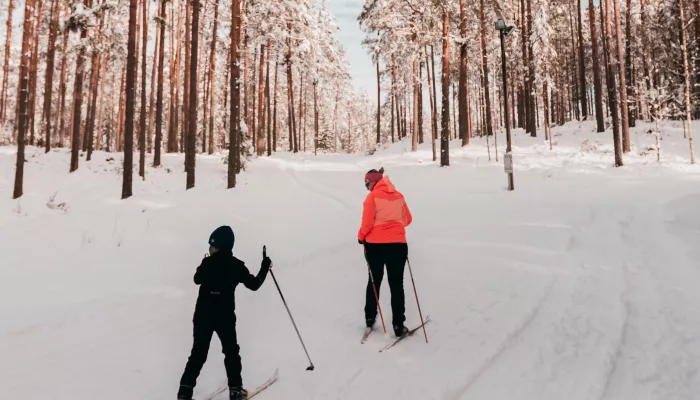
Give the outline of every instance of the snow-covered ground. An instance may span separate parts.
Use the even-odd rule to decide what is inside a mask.
[[[396,144],[371,156],[282,154],[251,161],[234,190],[225,190],[226,170],[221,155],[197,157],[197,188],[184,191],[183,156],[165,155],[163,168],[148,168],[146,182],[135,180],[134,198],[121,201],[120,154],[98,154],[70,175],[68,151],[28,148],[24,197],[10,201],[16,149],[0,148],[0,399],[43,400],[173,399],[191,346],[191,319],[197,292],[191,276],[206,250],[209,233],[220,224],[231,224],[236,234],[235,253],[256,273],[266,244],[278,280],[316,367],[312,372],[271,278],[255,293],[240,287],[237,293],[238,334],[243,360],[245,385],[252,389],[279,368],[280,379],[259,399],[700,399],[700,166],[690,166],[680,123],[664,123],[661,162],[657,164],[648,123],[633,130],[632,149],[624,168],[614,168],[610,134],[595,134],[593,123],[574,123],[554,130],[555,149],[518,131],[514,136],[515,192],[507,192],[502,160],[505,138],[499,133],[499,161],[489,161],[483,139],[475,139],[466,149],[453,142],[450,169],[432,163],[429,143],[410,154],[410,143]],[[366,266],[356,236],[364,196],[363,173],[381,165],[406,197],[415,221],[408,230],[410,259],[424,315],[430,315],[427,344],[420,333],[383,354],[377,351],[392,338],[375,333],[361,346]],[[201,397],[219,387],[225,376],[219,342],[215,338],[195,393]],[[408,326],[415,326],[419,319],[408,270],[405,279]],[[388,324],[391,318],[388,286],[384,281],[381,303]]]

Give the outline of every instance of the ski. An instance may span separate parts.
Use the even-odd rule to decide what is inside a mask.
[[[264,383],[256,388],[256,389],[248,393],[247,399],[252,398],[264,390],[268,388],[277,381],[278,377],[278,372],[277,368],[274,372],[273,376]],[[229,386],[225,383],[220,387],[213,393],[208,396],[203,398],[203,400],[212,400],[222,393],[227,392]]]
[[[407,337],[412,336],[416,331],[420,329],[426,324],[429,322],[429,316],[426,316],[425,322],[417,327],[409,331],[403,335],[387,345],[383,348],[379,350],[379,352],[383,352],[388,350],[393,347]]]
[[[374,328],[365,328],[365,330],[362,337],[361,344],[364,344],[368,338],[373,329]]]

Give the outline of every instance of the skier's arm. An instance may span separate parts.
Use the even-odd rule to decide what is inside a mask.
[[[371,231],[374,223],[375,211],[375,207],[374,196],[368,195],[363,204],[363,211],[361,225],[360,229],[358,233],[358,241],[364,241]]]
[[[265,258],[261,264],[261,268],[257,276],[252,275],[249,271],[244,265],[242,268],[242,283],[249,289],[253,291],[257,291],[262,285],[265,280],[271,266],[271,262],[269,258]]]
[[[206,278],[208,274],[209,267],[208,266],[207,260],[208,259],[204,258],[201,263],[199,267],[197,267],[196,272],[194,276],[194,283],[198,285],[202,284]]]
[[[409,226],[412,222],[412,216],[406,202],[404,201],[402,213],[403,224],[405,228],[406,227]]]

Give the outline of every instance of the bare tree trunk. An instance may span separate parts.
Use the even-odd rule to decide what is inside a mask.
[[[55,43],[57,38],[60,9],[61,4],[60,0],[53,0],[51,8],[51,21],[49,29],[48,50],[45,80],[44,99],[44,103],[42,119],[45,131],[45,150],[47,154],[50,151],[51,145],[51,109],[54,66],[55,54]]]
[[[129,15],[128,49],[126,71],[126,105],[125,109],[124,156],[122,199],[130,198],[132,194],[133,162],[133,150],[134,124],[136,85],[136,61],[137,57],[136,38],[138,34],[137,25],[137,18],[138,0],[130,0]]]
[[[30,144],[34,146],[35,138],[35,126],[36,104],[36,92],[38,69],[38,59],[39,37],[41,25],[41,18],[43,10],[43,0],[35,0],[38,4],[34,17],[34,21],[32,25],[33,29],[31,50],[32,52],[32,56],[30,64],[30,84],[29,111]]]
[[[54,126],[58,126],[58,131],[59,137],[58,146],[62,148],[65,143],[65,106],[67,74],[67,54],[68,36],[69,30],[65,29],[63,34],[62,57],[59,90],[59,112],[56,114]],[[66,10],[66,15],[68,15],[68,10]]]
[[[277,139],[278,135],[277,130],[277,113],[278,91],[278,70],[279,64],[278,59],[278,55],[276,55],[275,60],[274,96],[273,105],[274,110],[273,113],[273,121],[272,138],[273,142],[272,147],[275,152],[277,152]]]
[[[607,78],[608,94],[613,123],[613,132],[615,159],[615,166],[619,167],[623,165],[622,154],[622,148],[620,142],[619,117],[617,102],[617,88],[615,84],[615,77],[613,63],[613,55],[612,51],[613,47],[612,36],[612,24],[610,12],[610,0],[605,0],[606,27],[604,35],[606,43],[605,50],[605,55],[607,67]]]
[[[101,82],[100,105],[98,116],[97,131],[95,148],[99,151],[102,149],[102,138],[103,116],[104,103],[105,85],[105,77],[107,74],[107,69],[108,61],[102,64]]]
[[[631,29],[632,25],[631,14],[631,0],[627,0],[626,11],[626,26],[625,59],[625,71],[627,87],[626,88],[626,96],[631,100],[627,103],[633,105],[629,108],[628,119],[629,127],[636,127],[636,108],[634,98],[634,93],[632,79],[631,50]]]
[[[139,163],[139,175],[145,181],[145,164],[146,142],[146,126],[147,104],[146,88],[147,84],[146,80],[147,62],[148,28],[149,17],[147,7],[148,0],[142,0],[142,45],[141,82],[141,105],[139,129],[139,148],[140,152]]]
[[[619,0],[613,0],[617,41],[617,72],[620,77],[620,93],[621,97],[620,104],[622,127],[622,134],[623,152],[630,152],[629,119],[627,97],[627,87],[625,73],[623,68],[624,56],[624,50],[622,44],[622,35],[619,8]]]
[[[527,14],[528,38],[529,42],[528,49],[528,91],[527,95],[529,98],[529,114],[528,118],[530,127],[529,131],[532,137],[537,137],[536,118],[535,89],[535,72],[534,67],[533,44],[532,14],[531,7],[531,0],[527,0]]]
[[[215,103],[215,92],[216,86],[214,82],[216,62],[216,48],[218,24],[218,14],[219,3],[215,2],[213,29],[213,33],[210,58],[209,77],[210,92],[209,96],[210,100],[209,131],[209,143],[208,154],[213,154],[214,150],[214,125]]]
[[[3,78],[0,96],[0,123],[4,123],[6,115],[8,78],[10,53],[10,47],[12,36],[12,25],[14,0],[9,0],[7,15],[8,15],[6,27],[6,32],[5,55],[3,71]]]
[[[157,167],[161,165],[162,132],[163,114],[163,105],[164,57],[166,16],[166,4],[167,0],[161,0],[160,17],[158,23],[160,27],[160,38],[158,56],[158,75],[156,109],[155,116],[156,114],[155,130],[156,128],[155,138],[154,159],[153,166]]]
[[[313,84],[314,92],[314,153],[316,156],[318,150],[319,142],[319,121],[318,114],[317,95],[317,91],[318,81],[314,80]]]
[[[449,40],[450,24],[449,13],[445,8],[443,11],[442,68],[442,86],[441,90],[442,96],[442,113],[441,152],[441,166],[449,166],[449,117],[450,113],[449,100],[450,76],[449,78],[450,67],[449,63],[450,59]],[[481,31],[482,33],[482,44],[485,43],[484,34],[484,28],[482,23]],[[483,0],[481,0],[481,20],[483,21]],[[485,46],[484,48],[484,63],[485,61]]]
[[[469,116],[469,109],[467,99],[467,93],[468,87],[467,78],[467,45],[466,41],[467,33],[467,23],[465,11],[465,0],[460,0],[460,34],[462,41],[460,45],[460,64],[459,87],[458,99],[459,107],[459,135],[462,140],[462,146],[465,146],[469,144],[468,120]]]
[[[186,190],[195,187],[195,162],[197,122],[197,104],[198,98],[197,94],[198,74],[197,67],[199,24],[200,5],[199,0],[190,0],[192,9],[191,48],[189,92],[189,117],[188,115],[189,128],[186,132],[186,171],[187,175],[186,182]]]
[[[153,150],[153,137],[152,132],[153,118],[155,110],[155,98],[157,75],[156,75],[158,63],[158,50],[159,52],[161,38],[160,31],[157,23],[156,28],[155,44],[153,52],[153,62],[151,74],[151,85],[150,89],[148,115],[147,138],[147,152],[150,154]],[[156,17],[160,19],[160,16]]]
[[[270,92],[270,61],[272,53],[272,43],[268,39],[267,48],[266,70],[265,85],[265,94],[266,104],[267,124],[266,122],[267,136],[266,144],[267,152],[267,156],[271,156],[272,152],[272,139],[271,135],[272,121],[272,114]]]
[[[74,111],[73,109],[72,128],[73,132],[72,136],[71,145],[72,146],[70,172],[73,172],[78,169],[79,165],[80,137],[82,102],[82,95],[84,72],[85,47],[81,47],[78,53],[76,61],[75,83],[74,84],[73,99]],[[81,41],[85,41],[87,34],[87,29],[83,28],[81,31]],[[87,7],[90,7],[89,0],[85,0]]]
[[[684,0],[680,0],[680,16],[682,51],[684,70],[685,102],[688,133],[690,156],[690,163],[694,165],[695,161],[692,132],[692,128],[691,124],[692,120],[691,116],[692,110],[691,102],[690,75],[691,74],[688,61],[689,53],[687,43],[687,30],[684,7]]]
[[[301,71],[299,71],[299,75],[301,76],[299,90],[299,115],[298,126],[296,135],[295,148],[295,152],[298,152],[301,148],[301,142],[303,122],[303,101],[302,103],[303,97],[304,85],[303,76]]]
[[[380,122],[381,116],[381,79],[379,63],[379,56],[380,55],[376,54],[376,62],[377,84],[377,114],[376,137],[376,143],[379,144],[381,143],[381,134],[380,130],[381,126]],[[316,91],[316,81],[314,84],[314,96]],[[314,106],[315,114],[316,112],[316,106]]]
[[[599,58],[598,45],[595,22],[595,8],[593,0],[589,0],[588,6],[589,8],[589,20],[591,36],[592,53],[593,61],[594,86],[595,96],[595,108],[597,127],[597,132],[605,132],[602,96],[602,88],[600,72]]]
[[[417,120],[418,98],[417,93],[418,89],[418,62],[414,56],[412,73],[413,79],[413,99],[412,109],[413,113],[412,124],[412,151],[415,152],[418,150]]]
[[[424,143],[423,115],[423,92],[422,69],[422,63],[418,63],[418,91],[417,89],[418,98],[417,102],[418,104],[417,112],[418,136],[419,144]],[[420,55],[417,55],[418,59],[420,59]]]
[[[190,83],[192,79],[191,74],[192,70],[191,63],[196,62],[197,58],[192,59],[192,52],[197,56],[197,52],[192,50],[192,40],[194,36],[194,31],[192,18],[193,14],[192,6],[192,2],[198,0],[185,0],[185,26],[184,49],[184,75],[182,109],[182,132],[181,137],[182,149],[185,153],[185,172],[188,168],[187,163],[189,159],[187,153],[187,142],[189,137],[191,125],[189,123],[191,104],[190,105],[191,97],[190,92],[192,87]],[[178,120],[180,111],[179,106],[180,98],[179,94],[180,86],[180,56],[179,58],[181,40],[178,39],[178,50],[176,80],[176,99],[174,110],[174,116],[175,128],[171,130],[176,142],[179,129],[178,128]],[[180,28],[178,25],[178,38],[180,33]]]
[[[490,136],[493,134],[491,114],[491,104],[489,90],[489,74],[487,57],[485,25],[486,25],[484,13],[484,0],[480,0],[480,8],[479,12],[480,24],[481,46],[482,55],[481,62],[482,69],[484,70],[483,77],[483,89],[485,94],[486,114],[486,134]],[[448,113],[449,109],[447,109]]]
[[[234,188],[236,184],[236,177],[237,169],[240,158],[240,145],[239,141],[240,131],[240,59],[240,48],[241,26],[242,21],[241,14],[241,0],[232,0],[232,11],[230,35],[231,60],[230,67],[230,93],[231,98],[230,107],[229,140],[228,177],[227,188]]]
[[[101,54],[96,52],[93,56],[93,61],[90,74],[90,93],[87,99],[90,101],[88,111],[85,132],[87,147],[87,156],[86,161],[90,161],[91,159],[93,148],[94,126],[95,122],[98,92],[98,87],[100,78],[101,64]],[[103,28],[104,18],[101,18],[97,36],[99,37]]]
[[[291,45],[291,41],[289,38],[287,41],[288,52],[286,58],[287,77],[288,95],[288,115],[289,137],[289,151],[296,152],[295,139],[296,134],[295,129],[294,102],[293,88],[292,71],[292,62],[291,58],[292,54]],[[291,31],[291,23],[288,26],[289,31]]]
[[[29,65],[28,52],[31,33],[30,28],[30,20],[34,5],[34,0],[26,0],[25,4],[23,33],[19,81],[20,92],[19,101],[19,124],[17,142],[18,143],[13,199],[17,199],[23,195],[23,175],[25,159],[25,128],[28,120],[27,111],[27,107],[29,90]]]
[[[577,6],[577,20],[578,40],[580,85],[580,98],[582,113],[582,119],[587,120],[589,115],[588,110],[587,90],[585,68],[585,64],[584,45],[582,29],[583,21],[581,6],[581,0],[576,0]]]
[[[266,54],[266,48],[265,44],[261,44],[260,47],[259,73],[258,88],[258,107],[257,118],[258,118],[256,135],[254,136],[256,145],[256,152],[258,156],[264,155],[265,147],[264,140],[265,136],[264,95],[264,70]]]

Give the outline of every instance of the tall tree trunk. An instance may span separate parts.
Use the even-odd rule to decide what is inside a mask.
[[[619,4],[619,0],[612,0],[614,5],[616,35],[617,39],[617,72],[620,77],[620,93],[621,97],[620,102],[620,109],[622,116],[621,120],[622,124],[622,134],[623,152],[630,152],[629,119],[627,97],[627,87],[625,73],[623,68],[624,56],[624,50],[622,44],[622,33],[620,19]]]
[[[694,24],[695,40],[696,44],[695,49],[695,78],[696,98],[695,102],[696,106],[695,117],[696,119],[700,119],[700,54],[700,16],[700,0],[694,0],[694,10],[695,20]]]
[[[622,149],[620,141],[620,132],[619,123],[617,86],[615,84],[615,75],[613,63],[613,59],[612,22],[610,12],[610,0],[605,0],[605,18],[606,22],[604,35],[605,37],[605,56],[607,68],[606,70],[609,102],[613,121],[613,133],[615,160],[615,164],[618,168],[623,165],[622,154]]]
[[[422,63],[419,63],[418,72],[418,91],[417,89],[418,99],[417,101],[418,105],[417,109],[418,139],[420,144],[424,143],[423,115],[423,92],[422,69]],[[420,56],[415,56],[419,58],[420,60]]]
[[[97,101],[101,67],[101,59],[102,57],[100,53],[95,53],[93,56],[93,61],[90,74],[90,92],[88,97],[89,103],[87,118],[86,122],[85,133],[87,145],[87,156],[86,161],[90,161],[92,156],[94,139],[94,129],[96,114]],[[100,35],[103,25],[103,20],[101,18],[98,36]]]
[[[147,67],[148,24],[149,22],[149,16],[147,8],[148,0],[142,0],[142,51],[141,74],[141,105],[139,129],[139,148],[140,152],[139,163],[139,175],[145,181],[145,165],[146,143],[147,130],[146,127],[147,103],[146,89],[147,85],[146,75]]]
[[[526,133],[530,133],[530,99],[531,99],[530,94],[531,88],[529,87],[528,68],[528,58],[527,45],[528,35],[527,24],[525,0],[520,0],[520,9],[521,13],[520,18],[520,25],[522,29],[521,52],[522,50],[522,71],[523,81],[522,85],[523,103],[523,114],[521,117],[521,127],[525,129]]]
[[[685,102],[688,133],[690,156],[690,163],[694,164],[695,162],[693,140],[692,132],[691,119],[692,108],[691,103],[690,75],[691,73],[688,60],[689,56],[687,41],[687,30],[684,7],[684,0],[680,0],[680,16],[682,53],[684,70]]]
[[[462,146],[465,146],[469,144],[469,134],[468,130],[469,108],[467,100],[468,83],[467,68],[467,45],[466,41],[467,35],[467,23],[465,11],[465,0],[460,0],[460,36],[462,41],[460,45],[460,67],[458,96],[459,110],[459,135],[462,140]]]
[[[197,52],[192,50],[192,40],[194,36],[194,31],[192,17],[193,15],[192,2],[198,0],[185,0],[185,27],[184,50],[184,77],[182,107],[182,133],[181,137],[182,143],[182,148],[185,153],[185,171],[189,170],[187,164],[189,159],[187,153],[187,142],[189,137],[191,125],[189,123],[191,105],[190,103],[191,99],[190,92],[192,87],[190,83],[193,78],[191,76],[192,69],[191,64],[194,60],[195,64],[197,59],[192,57],[193,52],[197,57]],[[178,128],[178,116],[179,112],[178,105],[180,101],[179,91],[180,87],[179,59],[180,39],[178,39],[178,45],[177,78],[176,82],[177,88],[176,101],[174,110],[176,115],[174,116],[175,126],[173,131],[175,139],[177,141]],[[178,26],[178,37],[180,30]]]
[[[273,139],[272,146],[273,150],[277,153],[277,140],[278,136],[277,129],[277,113],[278,91],[278,70],[279,64],[278,59],[278,55],[276,55],[275,60],[274,96],[273,105],[274,110],[273,113],[273,118],[272,141]]]
[[[287,41],[288,52],[286,58],[287,79],[288,95],[288,116],[289,138],[289,151],[296,152],[295,143],[295,138],[296,134],[295,129],[294,102],[293,88],[292,71],[292,62],[291,58],[292,54],[291,45],[291,41],[289,38]],[[287,26],[291,33],[291,23]]]
[[[482,84],[485,95],[486,113],[486,135],[493,135],[491,111],[491,104],[489,90],[489,74],[487,57],[485,24],[486,26],[484,10],[484,0],[480,0],[480,8],[479,12],[480,24],[481,46],[482,57],[481,58],[481,66],[484,71]],[[449,108],[447,110],[449,113]]]
[[[231,98],[230,105],[229,144],[228,173],[228,177],[227,188],[234,188],[236,184],[236,179],[237,169],[240,158],[240,145],[239,141],[240,133],[240,62],[241,55],[240,50],[241,24],[242,23],[241,12],[241,0],[232,0],[232,11],[230,35],[231,61],[229,66],[230,70],[230,94]]]
[[[597,127],[597,132],[605,132],[602,95],[602,86],[601,81],[599,60],[598,43],[596,32],[595,17],[595,8],[593,0],[589,0],[588,6],[589,10],[589,22],[591,35],[591,39],[593,63],[594,84],[595,100],[595,108]]]
[[[41,18],[43,10],[43,0],[35,0],[38,4],[34,18],[33,29],[32,50],[32,56],[30,64],[30,83],[29,111],[30,144],[34,146],[35,136],[35,126],[36,104],[36,92],[38,69],[38,58],[39,40],[41,28]]]
[[[199,0],[189,0],[193,3],[191,5],[192,11],[191,46],[189,98],[189,117],[188,115],[189,128],[186,133],[186,171],[187,175],[186,182],[186,189],[194,188],[195,184],[195,162],[197,122],[197,104],[198,98],[197,94],[198,74],[197,67],[199,24],[200,5]]]
[[[96,142],[95,147],[99,152],[102,148],[102,131],[103,123],[102,125],[103,117],[104,101],[105,89],[105,77],[107,74],[107,68],[108,62],[104,62],[102,65],[101,81],[100,106],[98,116],[97,129]],[[106,58],[108,61],[108,55]]]
[[[4,64],[3,71],[3,78],[0,93],[0,123],[4,123],[5,121],[7,101],[8,73],[9,69],[10,47],[12,36],[12,25],[14,0],[9,0],[9,3],[7,13],[6,35]]]
[[[314,90],[314,154],[316,155],[318,150],[319,142],[319,124],[318,111],[317,96],[318,98],[317,91],[318,81],[314,80],[313,86]]]
[[[209,72],[209,78],[210,92],[209,96],[210,100],[209,121],[209,143],[208,154],[213,154],[214,150],[214,127],[215,101],[215,93],[216,85],[214,84],[216,61],[216,48],[218,24],[218,15],[219,3],[215,2],[213,29],[213,35],[211,43],[211,48]]]
[[[258,119],[257,126],[257,133],[255,137],[256,149],[257,155],[260,156],[264,155],[265,147],[264,141],[265,135],[265,127],[264,123],[265,119],[264,112],[264,70],[266,54],[266,45],[261,43],[260,48],[259,74],[258,87],[258,110],[257,115]]]
[[[633,105],[629,108],[628,117],[629,127],[636,127],[636,108],[634,98],[634,92],[632,80],[631,43],[631,30],[632,26],[631,13],[631,0],[627,0],[626,9],[626,24],[625,55],[625,71],[627,87],[626,88],[627,97],[631,100],[627,103]]]
[[[136,38],[138,34],[137,27],[137,18],[138,0],[130,0],[129,15],[128,49],[126,71],[126,94],[125,120],[124,143],[124,161],[123,176],[122,199],[130,198],[132,194],[133,162],[133,149],[134,123],[136,88],[136,61],[137,57]]]
[[[58,146],[62,148],[65,143],[65,107],[67,74],[67,51],[69,33],[69,29],[65,29],[63,35],[62,56],[59,89],[59,111],[55,116],[54,125],[58,127],[59,140],[58,141]],[[66,15],[68,15],[69,10],[66,8]]]
[[[584,50],[583,31],[582,27],[583,23],[581,0],[576,0],[577,6],[577,19],[578,41],[580,85],[580,98],[582,113],[582,119],[587,120],[589,116],[587,94],[585,59]]]
[[[73,101],[72,133],[71,148],[72,146],[70,172],[73,172],[79,168],[80,135],[82,108],[84,69],[85,47],[81,47],[78,53],[76,61],[75,84],[74,82]],[[81,29],[81,42],[85,42],[87,35],[87,28]],[[90,7],[89,0],[85,0],[88,8]]]
[[[450,113],[449,100],[450,81],[449,72],[449,64],[450,58],[449,41],[450,23],[448,10],[443,9],[442,60],[442,85],[441,89],[442,99],[442,118],[441,123],[442,127],[441,138],[441,166],[449,166],[449,117]],[[482,33],[482,44],[485,43],[483,23],[481,29]],[[481,20],[483,21],[483,0],[481,0]],[[485,45],[484,47],[484,62],[485,60]]]
[[[44,98],[44,104],[42,118],[45,131],[45,151],[48,153],[51,147],[51,109],[54,66],[55,54],[55,43],[57,38],[60,9],[61,4],[60,0],[53,0],[51,8],[51,21],[49,29],[48,51],[46,68]]]
[[[257,94],[257,77],[256,75],[258,63],[258,55],[257,48],[254,48],[254,56],[250,77],[252,93],[251,94],[252,101],[251,108],[249,112],[249,137],[252,138],[252,143],[255,149],[256,147],[257,149],[256,134],[257,133],[256,126],[257,121],[256,116]]]
[[[529,131],[532,137],[537,137],[536,118],[535,89],[535,72],[534,67],[533,44],[534,38],[532,24],[531,0],[527,0],[527,20],[529,44],[528,47],[528,91],[527,95],[529,96],[529,114],[528,118],[530,127]]]
[[[377,84],[377,113],[376,136],[376,143],[379,144],[381,143],[381,133],[380,131],[381,125],[380,121],[381,117],[381,80],[379,62],[379,56],[377,53],[376,58],[376,62]],[[317,85],[314,82],[314,94],[316,91],[315,86]],[[313,107],[316,113],[316,106]]]
[[[161,0],[160,17],[158,21],[160,28],[160,39],[158,55],[158,75],[156,109],[155,134],[155,138],[154,159],[153,166],[157,167],[161,165],[162,132],[163,116],[163,100],[164,62],[165,28],[167,19],[166,18],[166,6],[167,0]]]
[[[412,90],[413,94],[412,98],[413,102],[412,107],[413,116],[412,121],[412,138],[411,136],[412,144],[412,151],[415,152],[418,150],[417,120],[418,98],[417,94],[418,88],[418,62],[414,56],[412,73],[413,79],[413,86]]]
[[[156,24],[156,28],[155,45],[153,51],[153,62],[151,74],[151,83],[149,99],[147,135],[147,152],[150,154],[153,150],[153,137],[152,132],[153,118],[155,110],[155,97],[157,76],[158,54],[161,39],[160,32],[158,28],[159,24]],[[156,17],[160,19],[160,16]]]
[[[27,111],[29,88],[29,63],[28,52],[31,33],[30,28],[30,20],[34,5],[34,0],[25,0],[24,21],[20,66],[19,85],[20,89],[19,94],[19,123],[17,141],[17,146],[18,144],[13,199],[17,199],[23,195],[23,176],[25,160],[25,128],[28,120]]]
[[[270,92],[270,61],[272,53],[272,43],[268,39],[267,46],[267,53],[266,66],[265,89],[266,108],[267,120],[266,126],[267,134],[266,146],[267,150],[267,156],[271,156],[272,152],[271,127],[272,129],[272,114]]]

